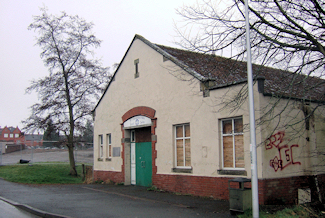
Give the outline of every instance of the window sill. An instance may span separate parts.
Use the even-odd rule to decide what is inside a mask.
[[[218,170],[218,174],[221,175],[234,175],[247,176],[247,171],[243,170]]]
[[[111,161],[113,159],[110,157],[108,158],[106,158],[105,161]]]
[[[172,168],[172,172],[179,173],[192,173],[192,168]]]

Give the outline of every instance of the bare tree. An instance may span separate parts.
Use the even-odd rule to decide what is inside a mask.
[[[269,129],[268,134],[273,135],[274,131],[279,128],[290,129],[291,135],[287,138],[296,139],[300,137],[306,140],[306,146],[309,142],[310,128],[314,128],[315,118],[315,112],[321,113],[320,117],[324,117],[325,91],[325,12],[325,2],[321,0],[249,0],[249,10],[251,42],[253,66],[254,80],[257,81],[261,75],[265,80],[269,103],[261,111],[260,116],[256,121],[258,125],[273,122],[273,131]],[[176,11],[183,19],[176,27],[179,39],[177,44],[189,50],[209,54],[211,60],[207,60],[206,66],[216,64],[212,72],[207,72],[205,76],[213,86],[222,86],[226,87],[234,82],[244,84],[236,94],[229,89],[218,101],[218,108],[234,111],[242,107],[248,95],[247,87],[245,81],[247,81],[246,67],[244,62],[246,58],[245,0],[220,1],[202,0],[195,5],[182,7]],[[319,148],[306,155],[315,156],[325,155]],[[300,112],[286,113],[292,109],[299,106]],[[222,60],[214,54],[221,54],[228,57]],[[316,175],[315,182],[319,196],[320,194]],[[324,166],[324,162],[318,162],[318,166]],[[310,170],[317,174],[314,168]],[[190,60],[183,60],[186,64]],[[323,173],[323,168],[318,168]]]
[[[265,1],[251,0],[249,5],[252,53],[254,63],[260,66],[253,65],[254,77],[265,76],[263,66],[276,68],[282,70],[277,72],[273,69],[265,69],[274,71],[280,85],[275,88],[279,90],[270,90],[273,94],[273,106],[277,105],[282,97],[299,98],[305,101],[314,100],[319,106],[324,105],[325,97],[324,81],[325,71],[324,67],[325,61],[325,2],[318,0],[269,0]],[[229,77],[233,78],[240,71],[245,71],[242,64],[237,62],[246,59],[245,23],[244,0],[221,1],[203,0],[192,6],[184,6],[176,11],[184,19],[176,28],[180,40],[176,43],[187,49],[210,54],[223,53],[229,57],[227,64]],[[247,97],[247,90],[245,86],[239,93],[231,98],[224,96],[222,109],[229,107],[233,109],[241,107]],[[265,112],[264,117],[271,114],[275,118],[274,107],[269,107]],[[305,117],[309,120],[317,106]],[[234,59],[238,61],[229,61]]]
[[[252,52],[256,63],[266,65],[275,63],[284,70],[289,70],[297,73],[301,72],[307,75],[323,76],[324,72],[325,40],[324,36],[325,28],[325,1],[313,0],[269,0],[265,1],[251,0],[249,9],[250,13],[251,42]],[[243,59],[245,52],[245,31],[244,0],[233,0],[231,5],[227,6],[221,2],[207,0],[196,6],[189,7],[185,6],[177,12],[184,18],[185,26],[178,28],[178,32],[182,39],[179,44],[193,50],[205,52],[214,52],[228,49],[232,46],[235,53],[230,56]],[[190,32],[195,26],[198,33],[193,36]]]
[[[45,129],[48,121],[52,119],[52,124],[56,130],[65,134],[69,153],[70,169],[70,174],[75,176],[77,175],[73,151],[74,147],[74,138],[77,132],[85,128],[86,119],[91,119],[91,111],[95,103],[99,98],[109,80],[108,72],[108,68],[102,67],[101,62],[95,59],[90,59],[93,53],[92,49],[100,46],[101,41],[96,38],[92,33],[92,29],[94,25],[77,16],[71,16],[62,11],[59,16],[48,14],[46,9],[42,7],[40,16],[34,16],[34,21],[28,26],[29,30],[33,30],[38,33],[37,44],[42,50],[41,57],[49,70],[49,75],[43,78],[32,81],[31,85],[25,91],[29,93],[33,91],[38,92],[40,103],[35,103],[32,107],[32,113],[30,117],[24,121],[27,130],[36,129]]]

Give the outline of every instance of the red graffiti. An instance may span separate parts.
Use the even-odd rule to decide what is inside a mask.
[[[265,146],[266,150],[271,150],[269,149],[275,148],[279,151],[278,152],[279,157],[277,156],[270,160],[270,165],[275,171],[276,172],[280,169],[281,171],[287,167],[287,166],[297,164],[301,165],[301,162],[295,162],[293,159],[293,153],[292,151],[294,147],[299,147],[299,145],[295,144],[290,146],[287,144],[281,145],[283,141],[285,135],[285,131],[279,131],[279,132],[273,135],[268,139],[266,141]],[[285,156],[285,159],[282,159],[282,156]]]

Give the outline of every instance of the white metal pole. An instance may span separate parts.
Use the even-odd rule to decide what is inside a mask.
[[[249,115],[250,133],[250,138],[251,146],[250,144],[251,164],[251,177],[252,195],[253,217],[258,218],[259,216],[259,209],[258,190],[258,186],[257,163],[257,154],[256,143],[255,120],[254,103],[253,82],[253,76],[251,58],[250,35],[249,13],[248,10],[248,0],[245,0],[245,15],[246,27],[247,61],[247,73],[248,79],[249,101],[249,111],[250,117]]]

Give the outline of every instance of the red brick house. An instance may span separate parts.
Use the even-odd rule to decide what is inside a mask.
[[[43,135],[38,133],[39,134],[26,134],[19,129],[19,127],[15,127],[17,128],[11,126],[9,127],[6,126],[3,128],[0,127],[0,141],[3,142],[10,142],[10,144],[16,144],[18,145],[23,144],[27,146],[43,146]]]
[[[25,142],[25,138],[24,134],[18,127],[18,125],[16,128],[11,126],[9,127],[6,126],[3,128],[0,127],[0,141],[3,141],[12,142],[15,144],[24,144]]]

